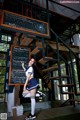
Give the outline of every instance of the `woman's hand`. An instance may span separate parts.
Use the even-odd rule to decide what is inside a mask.
[[[24,62],[22,62],[22,68],[24,68]]]
[[[23,88],[23,92],[27,91],[26,90],[26,86],[28,85],[28,81],[26,79],[26,81]]]
[[[21,64],[24,71],[26,71],[26,68],[24,66],[24,62],[21,63]]]

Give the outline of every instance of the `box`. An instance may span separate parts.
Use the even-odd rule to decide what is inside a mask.
[[[21,105],[17,106],[12,107],[12,115],[13,117],[14,110],[15,108],[15,110],[16,114],[15,112],[16,116],[20,116],[23,115],[23,106]]]

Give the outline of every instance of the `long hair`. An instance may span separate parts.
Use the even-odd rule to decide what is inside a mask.
[[[31,57],[28,62],[32,59],[34,59],[34,62],[32,66],[36,66],[36,61],[34,57]]]

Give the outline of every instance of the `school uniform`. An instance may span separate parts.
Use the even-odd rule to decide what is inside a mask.
[[[26,76],[26,78],[29,73],[31,76],[31,78],[28,82],[27,88],[26,89],[30,91],[31,90],[38,87],[39,86],[38,82],[36,78],[34,78],[34,71],[32,66],[29,66],[27,67],[25,72]]]

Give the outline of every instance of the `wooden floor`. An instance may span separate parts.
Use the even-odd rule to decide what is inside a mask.
[[[78,113],[80,113],[80,105],[76,105],[75,107],[71,106],[62,107],[56,108],[52,108],[38,111],[37,114],[37,116],[36,120],[48,120],[52,118],[54,118],[60,116],[68,115]],[[8,120],[25,120],[25,116],[26,117],[28,113],[25,112],[24,115],[16,118],[17,117],[12,118],[8,118]]]
[[[48,120],[46,119],[54,118],[60,116],[72,114],[76,113],[80,113],[80,105],[78,106],[77,106],[74,108],[73,106],[63,107],[55,108],[44,110],[39,113],[37,117],[37,120]]]
[[[40,111],[39,110],[37,111],[37,117],[36,120],[48,120],[52,118],[54,118],[59,116],[70,115],[70,114],[80,113],[80,104],[76,104],[76,106],[74,107],[72,106],[59,107],[59,108],[49,108],[50,109],[40,110]],[[8,117],[8,120],[25,120],[25,117],[28,115],[28,112],[25,112],[23,116],[18,116],[18,117],[15,116],[15,117]],[[5,110],[2,110],[2,109],[4,109],[2,106],[2,104],[0,105],[0,114],[1,112],[6,112],[5,110],[7,110],[5,109]],[[2,110],[2,111],[1,110]]]

